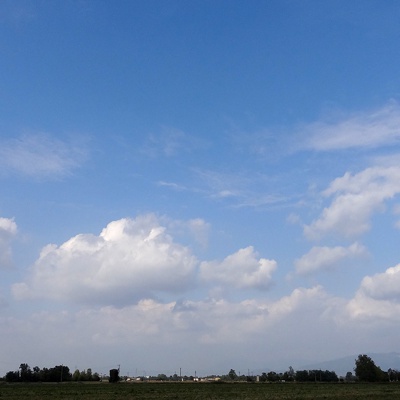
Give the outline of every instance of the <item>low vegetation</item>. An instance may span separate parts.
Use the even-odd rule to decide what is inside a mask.
[[[400,385],[395,383],[380,384],[376,383],[253,383],[192,383],[178,382],[150,383],[146,382],[130,383],[126,382],[115,385],[107,382],[91,383],[68,382],[55,384],[47,383],[36,383],[0,384],[0,396],[2,400],[18,400],[22,399],[39,400],[47,399],[58,400],[145,400],[153,399],[164,400],[200,400],[204,399],[213,400],[233,399],[250,400],[282,400],[286,399],[307,400],[317,400],[321,399],[330,400],[383,400],[400,398]]]

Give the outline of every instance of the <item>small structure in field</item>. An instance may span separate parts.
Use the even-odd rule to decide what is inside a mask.
[[[110,371],[110,375],[109,382],[112,383],[117,383],[119,380],[119,369],[111,369]]]

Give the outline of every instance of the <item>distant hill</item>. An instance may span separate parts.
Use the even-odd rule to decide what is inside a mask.
[[[349,371],[354,373],[355,361],[359,354],[349,356],[329,361],[311,364],[295,368],[295,370],[320,370],[318,369],[324,370],[335,371],[338,376],[344,376]],[[368,355],[375,363],[378,366],[383,370],[386,371],[390,368],[400,370],[400,353],[394,352],[389,353],[362,353]]]

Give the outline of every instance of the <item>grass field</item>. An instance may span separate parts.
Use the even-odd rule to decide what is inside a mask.
[[[120,383],[116,384],[102,383],[66,383],[58,384],[38,383],[26,384],[22,383],[8,384],[0,384],[0,400],[15,400],[24,399],[37,400],[41,399],[56,400],[146,400],[151,399],[175,400],[179,399],[186,400],[208,400],[229,399],[252,400],[267,399],[271,400],[294,399],[298,400],[307,399],[317,400],[322,399],[356,399],[363,400],[400,399],[400,384],[299,384],[271,384],[255,383],[251,384],[241,383],[223,383],[219,384],[209,383]]]

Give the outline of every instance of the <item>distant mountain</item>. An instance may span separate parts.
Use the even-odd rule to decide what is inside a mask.
[[[355,361],[358,356],[358,354],[329,361],[311,364],[295,368],[295,370],[324,370],[335,371],[338,376],[345,376],[348,371],[353,372],[354,374]],[[390,368],[400,370],[400,353],[394,352],[389,353],[362,353],[368,355],[375,363],[378,366],[383,370],[386,371]]]

